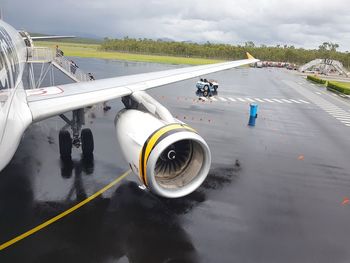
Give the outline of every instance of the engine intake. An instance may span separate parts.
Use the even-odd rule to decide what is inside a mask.
[[[145,185],[153,192],[161,196],[171,198],[182,197],[196,190],[202,183],[205,179],[210,169],[211,157],[209,148],[203,138],[197,134],[197,132],[188,126],[182,123],[166,123],[150,114],[137,110],[130,109],[119,112],[115,121],[117,136],[125,158],[129,163],[134,173],[137,174],[141,182]]]

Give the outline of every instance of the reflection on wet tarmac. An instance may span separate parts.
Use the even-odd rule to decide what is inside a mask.
[[[6,249],[0,257],[0,262],[20,262],[24,259],[28,262],[105,262],[111,259],[127,259],[131,262],[199,262],[196,249],[181,223],[181,215],[188,213],[199,204],[206,200],[206,195],[209,190],[219,189],[225,184],[229,184],[237,175],[239,168],[222,167],[211,170],[207,180],[198,190],[185,198],[177,199],[165,199],[155,196],[146,190],[141,190],[135,182],[125,182],[118,186],[111,198],[99,197],[71,215],[28,238]],[[2,217],[0,219],[1,228],[0,239],[2,243],[40,224],[66,210],[87,197],[87,192],[83,183],[91,176],[96,176],[94,157],[86,158],[73,158],[72,160],[60,161],[60,174],[64,180],[70,180],[71,186],[67,190],[67,194],[57,201],[39,201],[34,199],[32,182],[41,168],[41,163],[36,158],[35,146],[37,142],[38,130],[34,128],[27,133],[27,139],[23,141],[15,158],[3,172],[0,178],[0,209]],[[29,134],[34,131],[33,137]]]
[[[118,186],[111,198],[99,197],[77,212],[37,234],[35,238],[31,237],[14,246],[7,249],[4,259],[10,258],[12,262],[26,258],[28,262],[104,262],[110,259],[128,258],[129,262],[199,262],[196,250],[188,235],[181,225],[180,215],[188,212],[206,199],[206,195],[209,190],[219,189],[236,178],[240,169],[236,163],[234,167],[220,167],[212,170],[205,183],[195,192],[185,198],[177,199],[164,199],[156,196],[145,190],[141,190],[135,182],[125,182]],[[27,176],[19,176],[13,181],[17,198],[20,197],[18,205],[26,205],[28,209],[20,209],[22,225],[29,221],[33,224],[44,221],[67,209],[87,197],[84,187],[84,178],[94,173],[94,162],[93,158],[61,162],[61,175],[65,178],[74,177],[74,182],[65,200],[54,202],[37,202],[33,201]],[[6,219],[1,222],[2,227],[7,225],[9,230],[7,236],[15,234],[13,229],[21,230],[18,214],[14,214],[15,221]],[[4,194],[1,198],[1,207],[3,211],[10,212],[6,204],[17,204],[6,199]],[[8,171],[22,171],[23,165],[9,167]],[[71,197],[75,192],[75,198]]]
[[[176,199],[170,199],[162,198],[162,200],[167,206],[167,208],[177,214],[185,214],[190,212],[194,208],[198,205],[203,202],[207,200],[207,194],[212,190],[219,190],[226,185],[230,184],[238,178],[241,169],[238,159],[234,164],[230,165],[221,165],[211,169],[206,179],[202,185],[194,192],[189,195],[182,198]]]
[[[61,176],[68,179],[72,177],[73,172],[74,170],[74,183],[67,197],[68,200],[71,199],[71,195],[72,195],[74,191],[76,194],[76,199],[77,201],[81,201],[88,197],[83,186],[82,181],[82,173],[83,171],[85,175],[89,175],[93,174],[94,170],[94,156],[92,155],[90,156],[86,156],[82,157],[79,161],[70,159],[68,160],[62,160],[61,158]]]

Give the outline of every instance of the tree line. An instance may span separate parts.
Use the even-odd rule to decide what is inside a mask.
[[[301,65],[317,58],[322,58],[333,59],[341,61],[343,65],[349,68],[350,64],[350,53],[337,51],[339,45],[335,43],[324,42],[316,49],[295,48],[294,46],[283,45],[271,46],[262,45],[257,47],[252,41],[247,42],[243,45],[215,44],[209,42],[202,44],[187,42],[164,41],[148,39],[137,39],[125,37],[124,39],[113,39],[105,38],[100,48],[106,51],[114,51],[136,53],[163,55],[187,57],[192,57],[207,58],[229,60],[241,59],[245,58],[245,52],[247,51],[261,60],[276,61],[280,61],[294,63]]]

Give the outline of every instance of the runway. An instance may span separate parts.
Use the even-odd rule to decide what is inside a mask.
[[[350,258],[349,240],[350,232],[349,222],[350,206],[344,200],[350,196],[350,100],[335,96],[319,86],[311,84],[301,77],[281,69],[268,69],[241,68],[209,75],[220,83],[218,93],[215,97],[200,99],[195,93],[196,78],[156,89],[150,92],[178,118],[195,128],[208,143],[212,152],[212,167],[208,178],[200,188],[188,197],[172,200],[160,198],[138,187],[136,176],[130,175],[120,183],[75,212],[0,252],[0,262],[226,262],[348,262]],[[31,126],[24,136],[15,157],[7,168],[0,173],[0,245],[65,211],[110,183],[129,168],[123,159],[116,139],[113,121],[115,114],[123,107],[119,101],[111,102],[112,110],[104,114],[100,105],[90,112],[87,124],[93,130],[95,139],[94,160],[81,160],[80,151],[74,150],[72,166],[60,162],[58,154],[58,132],[63,123],[59,118],[53,118]],[[167,69],[176,66],[141,63],[133,63],[75,58],[76,63],[87,72],[94,72],[97,78]],[[260,105],[255,127],[248,126],[249,106],[253,102]]]

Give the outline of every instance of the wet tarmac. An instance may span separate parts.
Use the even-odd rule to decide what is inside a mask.
[[[350,139],[346,113],[350,113],[350,102],[311,84],[301,77],[280,69],[263,69],[241,68],[210,75],[220,83],[218,94],[211,98],[199,99],[195,92],[195,79],[149,91],[178,118],[194,127],[207,140],[212,152],[212,168],[206,181],[197,191],[187,197],[173,200],[163,199],[139,188],[135,177],[131,175],[107,192],[66,217],[0,252],[0,262],[246,262],[350,262],[349,235],[350,204],[343,202],[350,194]],[[72,163],[61,163],[58,154],[58,131],[65,124],[58,118],[53,118],[31,126],[27,131],[13,160],[0,174],[0,245],[64,211],[104,187],[128,169],[117,143],[113,121],[115,114],[123,107],[119,101],[112,101],[112,110],[104,113],[101,105],[90,111],[87,124],[94,132],[95,150],[94,159],[82,159],[79,150],[74,150]],[[177,67],[170,65],[122,62],[75,58],[75,62],[86,72],[93,72],[97,78],[151,71]],[[249,127],[249,104],[253,101],[260,105],[255,127]],[[330,114],[329,107],[344,115]]]

